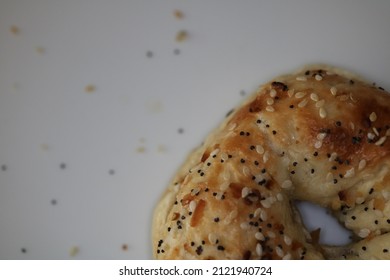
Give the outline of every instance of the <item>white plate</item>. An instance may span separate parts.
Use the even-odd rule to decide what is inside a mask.
[[[201,143],[202,139],[221,121],[226,113],[259,85],[276,75],[290,71],[307,63],[328,63],[355,71],[385,88],[390,88],[389,76],[390,70],[389,1],[252,1],[46,1],[42,0],[26,1],[2,0],[0,6],[0,259],[151,259],[150,228],[152,209],[174,173],[190,150]],[[183,42],[177,42],[175,38],[182,29],[189,35]],[[173,15],[174,10],[181,10],[184,16],[181,20]]]

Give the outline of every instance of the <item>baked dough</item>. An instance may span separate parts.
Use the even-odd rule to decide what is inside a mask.
[[[192,152],[174,178],[155,209],[152,228],[154,257],[158,259],[390,259],[390,95],[381,88],[369,83],[343,70],[324,65],[307,66],[296,73],[279,77],[262,86],[240,106],[231,112],[220,126],[208,136],[204,143]],[[306,230],[294,205],[294,200],[303,200],[318,204],[329,209],[342,224],[354,233],[353,241],[347,246],[335,247],[318,244],[318,232],[310,233]]]

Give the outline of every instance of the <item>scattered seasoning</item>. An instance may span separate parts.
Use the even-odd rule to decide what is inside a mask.
[[[148,58],[152,58],[154,54],[153,53],[152,51],[147,51],[146,54],[147,59]]]
[[[173,53],[176,55],[179,55],[181,53],[180,49],[174,49]]]
[[[247,93],[243,90],[242,90],[238,93],[242,96],[245,96],[246,94]]]
[[[52,205],[56,205],[57,204],[57,200],[56,199],[52,199],[51,202]]]
[[[203,251],[203,247],[201,245],[197,247],[196,250],[197,255],[201,255]]]
[[[139,146],[138,148],[137,146],[136,152],[139,153],[145,153],[146,152],[146,148],[143,146]]]
[[[225,250],[224,246],[220,245],[218,245],[217,249],[221,251],[224,251]]]
[[[68,166],[64,163],[61,163],[60,166],[61,169],[64,169]]]
[[[71,257],[75,257],[79,252],[79,247],[75,246],[74,246],[70,249],[69,254]]]
[[[176,35],[176,41],[179,42],[183,42],[188,39],[188,35],[187,31],[183,30],[180,30]]]
[[[20,28],[17,26],[14,25],[10,26],[10,32],[14,35],[19,35],[21,32]]]
[[[123,244],[121,247],[121,248],[123,251],[127,251],[128,249],[128,245],[127,244]]]
[[[86,93],[92,93],[96,91],[96,86],[95,86],[91,84],[90,84],[86,86],[84,90],[85,90]]]
[[[109,171],[109,175],[114,175],[115,174],[115,170],[111,169]]]
[[[277,89],[279,89],[283,91],[287,91],[288,89],[287,85],[284,84],[284,83],[276,81],[275,81],[271,83],[272,88],[279,90]]]
[[[178,131],[179,134],[183,134],[184,133],[184,129],[183,128],[179,128]]]
[[[184,18],[184,15],[182,11],[177,9],[173,11],[173,14],[176,19],[180,19],[179,20]]]
[[[39,46],[35,48],[35,50],[38,54],[42,55],[46,53],[46,49],[44,47],[40,46]]]
[[[7,165],[3,164],[1,167],[2,172],[3,171],[6,171],[8,169]]]
[[[23,254],[27,253],[27,249],[25,248],[21,248],[21,251]]]

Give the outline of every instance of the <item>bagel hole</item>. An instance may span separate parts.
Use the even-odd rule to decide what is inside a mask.
[[[353,235],[353,233],[345,228],[327,209],[306,201],[295,201],[295,205],[299,211],[303,222],[306,228],[310,233],[320,228],[319,243],[323,245],[337,246],[341,246],[349,244]]]

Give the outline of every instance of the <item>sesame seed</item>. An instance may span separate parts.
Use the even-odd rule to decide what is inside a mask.
[[[316,141],[314,145],[315,148],[317,149],[321,148],[322,144],[322,141],[318,140],[320,141]]]
[[[317,94],[315,93],[311,93],[310,96],[311,100],[315,101],[315,102],[319,101],[319,98]]]
[[[308,102],[308,98],[307,100],[306,98],[302,100],[298,105],[299,108],[302,108],[306,106]]]
[[[344,178],[350,178],[354,176],[355,174],[355,170],[353,166],[351,169],[347,170],[344,176]]]
[[[241,223],[240,226],[241,229],[246,230],[250,227],[249,226],[248,223]]]
[[[298,81],[307,81],[307,78],[304,76],[297,76],[296,79]]]
[[[281,188],[282,187],[284,189],[290,189],[293,185],[291,180],[285,180],[282,184]]]
[[[315,78],[317,81],[321,81],[323,78],[321,75],[317,74],[316,73]]]
[[[319,114],[321,118],[325,118],[327,115],[327,113],[323,107],[320,107],[319,112]]]
[[[372,112],[369,117],[370,121],[373,122],[377,120],[377,116],[375,112]]]
[[[362,238],[366,238],[370,233],[370,230],[366,228],[362,228],[364,229],[360,229],[359,233],[358,231],[358,236]]]
[[[295,98],[299,99],[304,97],[306,94],[305,92],[298,92],[295,94]]]
[[[290,246],[292,243],[292,241],[290,237],[286,235],[284,235],[284,241],[286,245]]]
[[[274,99],[270,98],[267,98],[267,102],[266,100],[267,104],[268,105],[273,105],[274,103]]]
[[[266,163],[268,161],[269,157],[269,153],[270,152],[266,151],[263,156],[263,162]]]
[[[267,199],[263,200],[261,200],[261,205],[265,208],[270,208],[271,206],[271,202]]]
[[[244,187],[241,192],[241,193],[242,198],[244,198],[248,196],[250,192],[250,189],[248,187]]]
[[[283,251],[280,247],[276,247],[275,250],[277,255],[282,258],[284,256],[284,252]]]
[[[258,256],[262,256],[263,252],[263,249],[261,244],[259,243],[257,243],[256,248],[256,253]]]
[[[366,164],[366,160],[362,159],[362,161],[361,159],[358,166],[358,170],[361,170],[365,168]]]
[[[336,160],[337,156],[338,156],[337,153],[334,152],[330,155],[329,160],[329,161],[333,161]]]
[[[262,145],[256,145],[256,152],[260,154],[263,154],[264,153],[264,149]]]
[[[262,209],[261,208],[260,217],[263,221],[266,221],[268,217],[267,212]]]
[[[292,257],[290,253],[287,253],[283,258],[283,260],[291,260],[291,256]]]
[[[387,137],[388,136],[385,136],[381,137],[376,143],[375,141],[375,145],[380,146],[381,145],[386,141]]]
[[[270,92],[270,97],[274,98],[275,97],[277,93],[275,89],[271,89]]]
[[[267,106],[266,109],[266,111],[270,112],[274,112],[276,110],[271,106]]]
[[[291,98],[294,94],[295,90],[294,89],[290,89],[286,92],[288,93],[288,97]]]
[[[260,232],[256,232],[255,234],[255,238],[260,241],[264,241],[265,239],[264,235]]]
[[[194,212],[197,206],[197,202],[193,200],[192,200],[189,205],[189,208],[191,212]]]
[[[332,87],[331,86],[330,91],[333,96],[336,96],[337,92],[337,88],[336,87]]]

